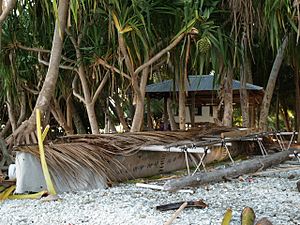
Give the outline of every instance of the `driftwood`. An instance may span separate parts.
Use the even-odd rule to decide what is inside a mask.
[[[219,182],[223,180],[227,177],[237,177],[241,175],[246,174],[257,172],[259,170],[265,169],[271,166],[276,165],[288,159],[289,159],[289,154],[293,152],[294,148],[290,150],[281,152],[270,155],[249,160],[242,161],[241,163],[237,164],[225,169],[208,172],[203,172],[196,174],[193,176],[185,176],[175,180],[171,180],[165,183],[164,189],[170,191],[174,191],[184,187],[191,186],[197,186],[208,183],[213,182]]]
[[[178,209],[184,202],[175,202],[177,203],[172,203],[156,206],[156,209],[160,211],[164,211]],[[186,201],[187,205],[186,206],[187,208],[191,208],[190,207],[203,209],[208,207],[208,205],[200,199],[201,200],[193,201]]]

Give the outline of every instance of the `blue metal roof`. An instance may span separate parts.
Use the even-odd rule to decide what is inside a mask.
[[[191,75],[188,77],[189,79],[187,91],[209,91],[218,90],[219,88],[219,84],[217,84],[214,80],[214,76],[212,75]],[[170,92],[175,91],[174,88],[174,84],[175,84],[174,80],[166,80],[159,83],[151,84],[146,86],[146,92],[150,93],[157,92]],[[263,89],[262,87],[255,85],[247,83],[246,85],[246,89],[249,90],[262,91]],[[240,88],[240,82],[236,80],[233,80],[233,90],[239,90]],[[178,91],[178,87],[176,84],[176,91]]]

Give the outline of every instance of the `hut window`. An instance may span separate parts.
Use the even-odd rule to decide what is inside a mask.
[[[195,110],[195,114],[199,116],[202,116],[202,106],[198,106],[200,107],[196,107]]]
[[[209,114],[212,118],[213,114],[213,106],[209,106]]]

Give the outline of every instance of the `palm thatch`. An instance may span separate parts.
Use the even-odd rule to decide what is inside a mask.
[[[50,172],[53,177],[59,177],[59,182],[63,182],[65,185],[72,186],[80,184],[87,184],[92,183],[95,177],[101,177],[108,181],[116,181],[119,174],[127,168],[118,161],[117,156],[130,156],[139,152],[141,147],[155,144],[164,145],[187,140],[194,141],[200,140],[203,135],[228,131],[228,128],[218,127],[206,127],[205,128],[186,131],[170,132],[161,131],[153,132],[144,132],[117,134],[85,135],[72,135],[59,138],[54,141],[45,144],[45,153]],[[16,150],[30,153],[39,159],[39,150],[37,145],[28,145],[26,146],[18,146]],[[89,171],[87,173],[81,171]]]

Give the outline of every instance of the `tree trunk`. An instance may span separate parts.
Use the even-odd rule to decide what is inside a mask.
[[[244,31],[242,41],[242,45],[243,53],[242,51],[243,57],[243,62],[240,71],[240,101],[242,116],[242,123],[243,127],[250,127],[249,110],[249,100],[248,93],[246,88],[246,84],[249,76],[252,80],[251,71],[250,62],[248,55],[248,46],[246,34]]]
[[[246,79],[246,83],[254,84],[253,83],[252,68],[251,64],[252,66],[251,56],[247,55],[245,59],[246,60],[245,65]]]
[[[74,108],[73,107],[73,103],[72,94],[69,94],[68,98],[67,96],[66,105],[66,119],[67,125],[73,132],[74,133],[73,125],[73,121],[72,117]]]
[[[78,64],[79,62],[78,74],[80,81],[83,93],[83,99],[78,93],[74,93],[75,89],[73,91],[74,95],[80,99],[85,105],[92,134],[98,134],[100,133],[98,125],[98,123],[95,111],[95,101],[93,101],[89,87],[84,66],[83,63],[83,58],[80,49],[79,42],[81,41],[76,42],[74,38],[70,34],[70,38],[73,44],[76,51],[76,56]]]
[[[191,105],[189,107],[190,117],[191,127],[195,127],[195,94],[193,91],[191,94]]]
[[[168,118],[167,103],[167,99],[168,99],[165,95],[164,99],[164,103],[163,116],[164,129],[165,131],[169,129],[169,122]]]
[[[151,100],[149,95],[148,94],[146,100],[147,98],[147,129],[149,130],[153,130],[153,124],[151,112]]]
[[[125,130],[127,132],[130,130],[124,116],[124,112],[121,106],[120,99],[118,95],[119,94],[115,94],[113,98],[113,99],[115,103],[115,110],[121,124],[122,124],[123,130]]]
[[[288,35],[286,35],[284,39],[282,44],[278,50],[270,75],[262,103],[260,113],[259,125],[259,129],[262,131],[267,131],[267,120],[269,112],[270,105],[273,94],[280,67],[281,67],[282,62],[285,50],[287,46],[288,42]]]
[[[128,71],[129,71],[131,78],[131,84],[133,89],[135,101],[135,112],[133,117],[132,124],[130,131],[132,132],[136,132],[140,131],[143,123],[144,111],[144,101],[145,91],[141,92],[141,90],[145,90],[146,89],[142,89],[141,85],[147,86],[146,85],[147,79],[144,78],[148,78],[149,66],[145,67],[146,70],[140,70],[142,71],[142,75],[140,83],[140,87],[139,84],[138,79],[138,75],[140,71],[135,72],[133,63],[130,59],[126,44],[124,38],[123,34],[119,31],[118,34],[118,41],[121,54],[122,53]]]
[[[35,113],[35,109],[39,108],[43,117],[49,110],[50,102],[55,90],[57,80],[58,76],[62,50],[63,46],[63,37],[67,19],[67,14],[69,6],[69,0],[60,0],[58,8],[58,17],[56,21],[52,44],[50,60],[48,69],[44,83],[37,99],[35,107],[29,119],[22,124],[10,137],[7,141],[11,144],[13,144],[14,139],[16,140],[15,144],[20,144],[25,142],[28,144],[36,142],[36,138],[31,135],[35,130],[36,126]]]
[[[114,99],[116,112],[118,116],[119,120],[123,127],[123,128],[126,132],[130,131],[130,130],[124,116],[124,112],[121,106],[119,97],[116,93],[115,96],[112,98]]]
[[[180,130],[184,130],[186,129],[185,125],[186,121],[185,114],[186,114],[185,103],[186,99],[184,87],[182,86],[185,85],[180,83],[179,86],[180,86],[179,91],[179,115],[178,113],[179,121],[179,128]]]
[[[88,118],[90,125],[92,134],[98,134],[100,133],[98,125],[98,123],[96,115],[95,108],[94,104],[90,103],[87,103],[85,104],[88,116]]]
[[[7,106],[8,114],[12,130],[13,133],[15,131],[17,127],[17,123],[15,115],[14,104],[12,96],[9,89],[8,91],[7,89],[7,104],[6,104]]]
[[[218,182],[222,181],[226,178],[235,177],[246,174],[253,173],[259,170],[268,168],[268,167],[276,165],[288,159],[290,154],[296,149],[292,149],[288,151],[284,151],[270,155],[262,157],[249,160],[246,160],[225,169],[216,170],[209,172],[203,172],[197,173],[193,176],[185,176],[181,178],[174,180],[169,181],[164,185],[164,189],[169,191],[173,191],[189,186],[198,186],[209,183],[214,182]]]
[[[9,133],[9,132],[11,129],[11,124],[9,118],[5,125],[5,127],[1,130],[0,134],[0,138],[1,137],[5,138]]]
[[[2,51],[2,24],[0,21],[0,51]],[[0,16],[1,16],[3,12],[2,8],[3,10],[3,0],[0,0]]]
[[[5,2],[7,2],[7,4],[5,10],[2,12],[3,1],[1,1],[1,7],[0,5],[1,9],[0,22],[1,25],[3,23],[11,11],[12,11],[16,4],[17,0],[9,0]]]
[[[62,111],[57,100],[53,98],[52,97],[51,106],[51,112],[53,116],[58,123],[65,131],[67,135],[70,135],[74,133],[74,131],[69,127]]]
[[[155,62],[160,59],[163,55],[168,53],[172,49],[180,43],[187,33],[183,32],[174,39],[168,46],[161,50],[155,55],[151,59],[147,54],[144,60],[144,63],[135,69],[134,68],[134,64],[131,59],[128,50],[123,33],[119,25],[120,23],[116,15],[113,12],[113,19],[116,27],[118,31],[118,40],[120,52],[122,53],[126,67],[131,77],[131,84],[134,92],[134,96],[136,99],[136,105],[135,112],[132,123],[131,132],[135,132],[140,131],[143,124],[144,114],[144,109],[145,87],[147,82],[149,71],[149,67]],[[142,71],[141,81],[139,83],[139,75]],[[196,31],[190,31],[190,34],[192,34]]]
[[[285,102],[283,100],[282,105],[282,107],[280,111],[281,111],[283,120],[284,120],[285,126],[287,131],[291,131],[291,128],[289,119],[287,106]]]
[[[115,133],[117,132],[115,127],[111,120],[111,118],[107,109],[105,112],[105,126],[104,133]]]
[[[300,81],[299,77],[300,75],[298,66],[296,66],[295,71],[295,84],[296,94],[295,98],[296,112],[296,129],[294,130],[298,130],[298,135],[297,140],[299,144],[300,142]]]
[[[167,107],[168,115],[170,123],[171,129],[172,131],[177,130],[178,130],[178,127],[175,121],[175,120],[172,108],[172,101],[169,97],[167,100]]]
[[[87,132],[86,128],[83,123],[82,119],[77,109],[76,107],[75,109],[73,102],[71,102],[72,106],[72,116],[76,130],[76,133],[79,134],[86,134]]]
[[[232,87],[233,77],[233,73],[232,69],[227,69],[225,80],[224,89],[224,108],[223,121],[223,125],[225,126],[232,127],[233,109],[233,98]]]
[[[21,91],[20,104],[20,111],[19,118],[17,122],[17,127],[21,125],[21,123],[25,120],[26,114],[27,103],[26,102],[26,95],[24,90]]]
[[[117,131],[115,126],[111,119],[111,117],[108,113],[108,117],[110,132],[113,133],[117,133]]]
[[[137,132],[141,130],[143,124],[144,116],[144,107],[145,91],[147,83],[149,72],[149,67],[147,67],[143,69],[140,83],[139,88],[139,94],[136,94],[136,99],[137,97],[135,112],[133,119],[131,130],[131,132]]]
[[[178,83],[179,89],[179,129],[181,130],[185,130],[186,128],[186,91],[187,93],[186,86],[186,79],[188,79],[188,65],[190,50],[190,36],[188,36],[187,39],[186,46],[186,50],[185,54],[183,72],[180,66],[179,67],[179,85]]]
[[[144,113],[144,99],[145,98],[141,97],[140,98],[136,96],[137,99],[136,100],[135,111],[132,123],[131,132],[139,132],[141,129],[143,123]]]
[[[276,130],[278,130],[279,132],[280,128],[280,118],[279,116],[280,112],[279,97],[279,93],[277,93],[276,98]]]
[[[181,130],[185,130],[185,126],[186,120],[185,116],[186,112],[185,107],[186,103],[185,94],[185,80],[181,65],[180,64],[182,63],[180,59],[177,66],[175,66],[175,76],[178,77],[179,77],[178,86],[179,91],[178,92],[178,119],[179,129]]]
[[[255,104],[250,106],[249,105],[249,110],[250,114],[249,119],[250,117],[250,124],[251,128],[256,128],[256,115],[255,117],[256,113],[256,106]]]
[[[244,70],[242,71],[241,72],[241,78],[240,83],[241,81],[240,92],[240,100],[242,115],[242,123],[243,127],[250,127],[249,110],[249,100],[248,93],[246,87],[246,77],[245,70]]]

